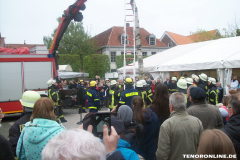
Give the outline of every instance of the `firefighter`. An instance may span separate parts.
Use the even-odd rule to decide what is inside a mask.
[[[116,84],[117,84],[116,80],[113,80],[112,79],[110,88],[109,93],[110,104],[109,107],[111,111],[119,102],[120,98],[120,92],[119,92],[117,87]]]
[[[203,73],[199,75],[200,80],[199,78],[198,88],[199,87],[203,89],[205,90],[203,91],[205,91],[207,95],[206,100],[208,100],[208,85],[207,87],[208,82],[207,84],[208,79],[207,75]]]
[[[187,82],[187,88],[189,88],[189,86],[193,85],[193,79],[191,78],[185,78],[185,79]]]
[[[144,90],[142,81],[137,81],[136,88],[138,91],[139,97],[140,95],[146,104],[147,98],[147,93],[145,89]]]
[[[176,77],[172,77],[171,81],[172,79],[172,83],[170,84],[169,85],[169,93],[171,94],[175,92],[178,92],[177,87],[177,78]]]
[[[9,141],[12,146],[13,151],[14,153],[15,158],[16,156],[16,151],[17,143],[25,124],[26,123],[29,121],[32,114],[33,108],[36,101],[41,98],[40,94],[34,91],[27,91],[23,93],[22,98],[20,101],[22,106],[23,106],[23,110],[24,116],[19,119],[13,124],[9,130]]]
[[[54,109],[57,109],[57,113],[54,114],[57,114],[57,122],[59,122],[59,118],[62,123],[64,122],[68,122],[67,121],[64,117],[63,115],[63,111],[61,105],[60,106],[61,100],[59,96],[59,93],[57,88],[58,84],[56,81],[57,80],[51,79],[47,82],[48,88],[48,97],[52,99],[56,108]]]
[[[133,80],[130,78],[126,78],[124,82],[125,87],[126,85],[125,89],[121,94],[120,100],[119,103],[127,105],[133,110],[132,105],[132,100],[134,96],[138,96],[138,92],[137,90],[133,88]]]
[[[187,87],[187,81],[184,79],[179,79],[177,83],[177,88],[178,92],[182,92],[181,93],[185,94],[186,98],[186,104],[188,102]]]
[[[143,84],[143,88],[146,92],[146,97],[147,95],[146,99],[145,103],[146,101],[146,106],[149,107],[150,107],[150,103],[151,104],[154,97],[153,96],[152,91],[150,86],[152,85],[149,86],[145,80],[141,80],[142,84]]]
[[[81,87],[83,89],[81,89],[83,93],[83,98],[84,102],[82,104],[82,111],[83,113],[87,113],[85,109],[87,108],[85,108],[86,106],[86,96],[87,90],[85,85],[84,84],[83,80],[80,80],[80,85],[78,90],[78,92]]]
[[[100,107],[100,101],[98,92],[96,88],[97,86],[97,82],[95,81],[91,81],[90,84],[90,88],[87,92],[86,97],[88,100],[88,104],[89,112],[94,112],[92,113],[98,112],[98,111]]]
[[[193,81],[193,85],[196,86],[198,86],[199,82],[199,77],[197,75],[193,74],[192,77]]]
[[[216,79],[214,78],[209,78],[208,83],[209,88],[208,95],[208,102],[214,105],[218,104],[218,93],[219,91],[216,85]]]

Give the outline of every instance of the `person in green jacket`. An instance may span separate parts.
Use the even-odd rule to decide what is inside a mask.
[[[156,152],[156,159],[159,160],[173,160],[184,159],[182,154],[191,154],[195,155],[197,153],[197,149],[200,136],[203,131],[203,127],[201,122],[198,118],[188,115],[187,111],[186,110],[186,97],[183,93],[177,92],[173,93],[172,93],[169,99],[169,106],[171,114],[170,113],[170,118],[164,121],[160,128],[159,138],[158,143],[158,148]],[[195,158],[189,158],[193,160]]]

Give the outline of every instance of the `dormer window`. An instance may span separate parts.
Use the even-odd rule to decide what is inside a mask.
[[[124,45],[124,40],[125,40],[125,44],[128,45],[129,45],[129,40],[126,40],[130,38],[129,37],[126,33],[126,37],[124,32],[121,36],[121,44]],[[125,39],[125,38],[126,38],[127,39]]]
[[[156,45],[156,36],[153,34],[152,33],[149,37],[149,45]]]

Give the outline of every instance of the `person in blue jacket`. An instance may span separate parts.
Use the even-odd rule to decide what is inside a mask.
[[[34,105],[32,115],[30,118],[30,122],[26,123],[19,138],[16,151],[18,159],[21,157],[22,160],[29,159],[39,160],[42,158],[41,153],[43,149],[50,139],[54,137],[55,135],[59,134],[63,131],[65,131],[64,127],[57,123],[56,121],[56,117],[54,113],[54,103],[51,99],[47,97],[43,97],[36,101]]]
[[[90,84],[90,88],[87,92],[86,97],[88,100],[88,104],[89,112],[98,112],[98,111],[100,107],[100,105],[99,94],[96,88],[97,84],[96,81],[91,81]]]
[[[116,151],[121,151],[122,154],[126,160],[139,160],[139,157],[138,156],[133,150],[129,149],[130,145],[128,142],[122,139],[123,135],[123,133],[125,130],[124,121],[119,119],[114,116],[111,116],[111,124],[115,129],[119,136],[120,137],[118,142]]]
[[[125,86],[126,84],[126,88],[125,89],[121,94],[119,103],[127,105],[132,109],[133,109],[132,106],[132,100],[134,96],[138,96],[138,94],[139,94],[137,90],[133,88],[133,82],[131,78],[126,78],[124,84]]]

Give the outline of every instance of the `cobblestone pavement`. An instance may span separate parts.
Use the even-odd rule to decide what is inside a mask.
[[[63,123],[63,126],[67,129],[72,129],[77,128],[81,125],[75,124],[80,121],[80,114],[78,114],[78,109],[63,109],[65,120],[66,118],[67,122]],[[8,139],[9,139],[9,130],[11,126],[12,125],[13,125],[15,121],[16,121],[20,118],[20,114],[15,114],[13,115],[8,115],[3,118],[2,123],[1,122],[2,127],[0,127],[0,134],[4,136]],[[102,108],[100,112],[106,112],[108,111],[107,108]],[[82,119],[86,114],[88,113],[83,113],[82,115]]]

